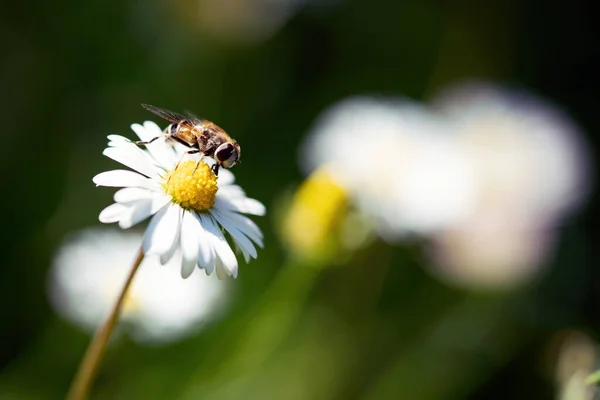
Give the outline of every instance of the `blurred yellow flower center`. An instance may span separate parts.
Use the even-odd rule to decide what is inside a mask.
[[[214,205],[218,189],[217,182],[217,178],[211,169],[206,163],[187,160],[180,163],[168,176],[164,186],[167,193],[172,196],[174,202],[178,204],[185,209],[199,211],[205,211]]]
[[[310,175],[299,188],[294,197],[283,226],[283,235],[293,251],[306,260],[310,259],[314,260],[323,258],[335,250],[339,226],[346,213],[348,200],[344,188],[337,183],[332,174],[325,166]]]

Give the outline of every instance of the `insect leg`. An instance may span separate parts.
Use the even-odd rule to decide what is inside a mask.
[[[155,137],[148,141],[135,141],[134,143],[139,146],[149,144],[159,139],[160,138],[166,137],[168,139],[172,137],[172,135],[169,130],[170,125],[168,128],[163,131],[161,135]]]
[[[179,166],[179,165],[187,153],[187,152],[183,154],[182,155],[178,161],[175,167],[171,173],[170,173],[166,183],[167,184],[169,183],[170,179],[174,172],[176,172]]]
[[[182,139],[174,135],[168,134],[167,135],[168,139],[174,140],[175,141],[181,144],[186,147],[190,148],[194,148],[194,146]]]
[[[160,135],[162,136],[157,136],[153,138],[149,141],[134,141],[133,143],[139,146],[144,145],[145,145],[149,144],[162,137],[167,136],[165,135]]]
[[[199,165],[199,164],[202,160],[202,156],[204,156],[204,153],[197,149],[192,149],[194,150],[187,151],[186,154],[194,154],[201,153],[202,155],[196,162],[195,167],[193,171],[192,175],[194,175]]]

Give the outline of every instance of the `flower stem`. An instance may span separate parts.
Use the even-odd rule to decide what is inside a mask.
[[[81,400],[85,399],[89,391],[105,351],[107,343],[116,324],[123,304],[134,276],[138,269],[144,257],[143,251],[140,249],[118,299],[105,322],[99,327],[94,336],[79,367],[67,396],[67,400]]]

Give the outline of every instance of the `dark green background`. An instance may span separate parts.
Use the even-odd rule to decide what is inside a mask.
[[[46,276],[55,248],[69,231],[96,224],[99,211],[111,202],[113,190],[94,188],[91,177],[116,165],[101,155],[109,132],[133,137],[128,125],[154,118],[138,105],[143,102],[181,111],[188,109],[223,126],[243,145],[244,163],[233,171],[249,195],[263,201],[270,210],[302,179],[297,167],[297,146],[318,114],[333,102],[354,94],[388,94],[423,99],[458,79],[475,77],[524,86],[566,108],[588,133],[587,139],[595,148],[599,128],[600,14],[594,1],[423,1],[347,0],[309,3],[272,37],[260,44],[225,43],[207,36],[180,13],[193,2],[139,1],[4,1],[0,3],[1,166],[2,170],[0,257],[0,398],[48,399],[63,397],[89,337],[56,317],[47,303]],[[600,269],[598,265],[597,202],[595,194],[583,212],[563,226],[557,256],[550,269],[535,285],[512,293],[492,294],[466,292],[444,286],[420,268],[420,248],[415,245],[389,247],[378,242],[345,266],[319,271],[286,267],[286,256],[277,234],[275,212],[256,220],[266,233],[266,248],[255,262],[241,268],[234,302],[227,316],[192,338],[167,347],[143,348],[124,338],[115,343],[104,364],[94,392],[94,398],[174,398],[187,392],[189,398],[330,398],[334,399],[427,398],[549,398],[553,396],[552,368],[545,356],[552,335],[565,328],[580,328],[596,336],[600,331]]]

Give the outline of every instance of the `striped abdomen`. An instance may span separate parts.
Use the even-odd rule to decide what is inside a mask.
[[[196,126],[192,125],[190,121],[186,120],[183,120],[178,122],[170,124],[165,130],[167,136],[189,147],[197,148],[198,146],[197,140],[199,131]]]

